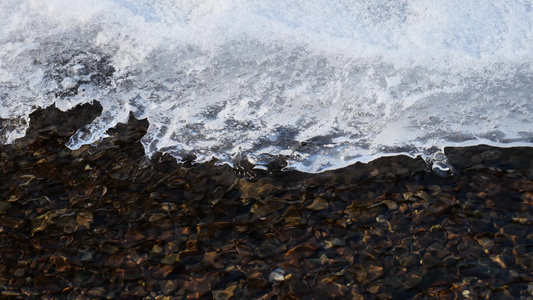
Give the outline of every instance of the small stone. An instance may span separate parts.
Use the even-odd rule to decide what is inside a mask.
[[[0,202],[0,212],[4,212],[8,210],[13,206],[7,202],[2,202],[4,201]]]
[[[533,295],[533,282],[530,282],[528,285],[527,291],[532,295]]]
[[[91,212],[81,212],[77,215],[76,220],[76,224],[80,227],[86,228],[88,229],[93,221],[93,213]]]
[[[162,247],[156,244],[157,245],[154,245],[150,251],[150,253],[155,254],[157,254],[162,253],[163,249]]]
[[[124,234],[124,238],[125,242],[131,245],[134,245],[140,242],[146,238],[143,234],[137,231],[131,230],[129,231],[128,231]]]
[[[502,268],[506,269],[507,267],[507,265],[504,260],[502,255],[493,255],[495,256],[490,256],[490,258],[493,262],[497,264]]]
[[[270,267],[269,266],[265,261],[259,260],[254,260],[249,262],[247,268],[251,271],[261,272],[266,270]]]
[[[39,295],[40,293],[33,288],[29,287],[24,287],[20,289],[25,295],[34,297]]]
[[[192,278],[192,280],[185,283],[185,288],[190,291],[196,293],[203,294],[209,292],[211,289],[211,283],[209,279],[208,280],[209,275],[206,275],[202,278]]]
[[[235,285],[230,285],[224,290],[216,290],[212,291],[214,300],[228,300],[234,298],[235,292],[237,290],[237,286]]]
[[[384,200],[383,202],[390,210],[394,210],[398,209],[398,206],[396,202],[391,200]]]
[[[327,208],[329,204],[328,203],[324,198],[318,197],[314,199],[314,201],[308,206],[307,207],[308,209],[317,211],[326,209]]]
[[[346,242],[344,239],[337,238],[333,238],[325,241],[325,245],[326,244],[324,248],[327,249],[329,249],[333,247],[340,246],[340,247],[345,246]]]
[[[377,294],[381,286],[379,283],[375,283],[377,284],[370,285],[367,289],[367,292],[371,294]]]
[[[345,286],[340,284],[333,281],[329,281],[331,282],[325,282],[321,284],[321,290],[323,291],[332,299],[342,296],[344,296],[346,292],[347,293],[349,289]]]
[[[38,275],[34,278],[33,282],[34,286],[38,289],[42,291],[45,291],[56,292],[61,290],[61,287],[57,285],[57,284],[54,277],[51,277],[43,275]]]
[[[492,249],[494,247],[494,243],[495,244],[493,239],[487,237],[484,237],[477,239],[478,243],[484,248],[482,249],[488,250]]]
[[[408,268],[418,265],[420,262],[420,258],[417,254],[413,253],[406,253],[397,258],[398,261],[401,266]]]
[[[264,275],[260,272],[254,272],[250,274],[247,274],[247,287],[252,290],[255,289],[261,289],[265,288],[268,284],[268,282],[264,277]]]
[[[383,274],[383,267],[378,265],[371,265],[368,269],[368,278],[371,280],[373,280],[377,278]]]
[[[223,290],[214,290],[213,292],[212,290],[213,298],[215,300],[228,300],[233,297],[233,294],[231,294]]]
[[[285,205],[282,201],[275,198],[268,198],[264,200],[256,203],[252,206],[251,211],[252,214],[257,217],[261,217],[266,216],[285,207]]]
[[[179,257],[179,254],[177,253],[172,253],[166,256],[161,260],[161,264],[173,265],[174,264],[178,261]]]
[[[128,296],[131,296],[138,299],[147,295],[147,291],[143,287],[139,286],[135,286],[137,287],[134,287],[128,292],[127,293]],[[108,293],[108,297],[109,299],[109,295]]]
[[[96,297],[101,297],[105,295],[106,290],[102,287],[93,287],[95,288],[91,288],[87,293],[88,295]]]
[[[25,267],[29,265],[29,262],[26,260],[18,260],[17,263],[17,267],[21,267],[19,268]]]
[[[25,275],[25,269],[21,268],[19,268],[15,270],[13,274],[14,275],[17,277],[21,277]]]
[[[483,152],[481,155],[481,159],[487,161],[492,161],[496,160],[500,158],[501,154],[499,151],[495,150],[490,150]]]
[[[155,213],[157,214],[152,214],[149,218],[149,222],[156,222],[166,217],[168,215],[161,213]]]
[[[270,282],[277,281],[284,281],[285,279],[285,272],[283,269],[277,268],[270,273],[268,279]]]
[[[379,223],[387,223],[387,221],[388,221],[386,216],[384,215],[379,215],[376,217],[376,221]]]
[[[159,283],[161,291],[164,295],[168,295],[174,291],[178,288],[177,282],[174,280],[163,280],[159,282]]]

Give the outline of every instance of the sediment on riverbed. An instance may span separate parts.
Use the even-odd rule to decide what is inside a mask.
[[[14,144],[0,146],[0,298],[73,299],[138,298],[155,299],[356,299],[425,298],[451,299],[460,298],[513,299],[533,297],[533,150],[529,148],[499,148],[484,146],[446,149],[446,155],[456,171],[454,176],[443,178],[429,172],[423,159],[395,156],[318,174],[256,171],[252,174],[212,163],[179,162],[163,154],[148,160],[139,141],[148,126],[148,122],[134,120],[119,126],[101,143],[72,151],[64,146],[71,134],[100,112],[98,105],[85,105],[64,113],[52,107],[34,113],[28,135]]]

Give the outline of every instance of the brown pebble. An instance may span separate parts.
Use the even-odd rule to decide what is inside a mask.
[[[44,291],[57,292],[61,290],[61,287],[57,284],[56,279],[56,278],[43,275],[37,275],[33,280],[34,287],[42,291]]]
[[[211,290],[211,283],[209,279],[209,275],[204,276],[206,277],[200,278],[191,278],[191,280],[185,283],[185,286],[187,290],[201,294],[204,294]]]
[[[4,212],[10,209],[13,206],[10,203],[6,202],[0,201],[0,212]]]
[[[321,197],[316,197],[314,200],[307,208],[311,210],[317,211],[326,209],[329,205],[328,201]]]
[[[127,231],[124,235],[124,239],[126,243],[131,244],[135,244],[145,239],[146,238],[144,235],[137,231],[135,231],[129,230],[131,231]]]
[[[25,269],[21,268],[16,269],[13,273],[13,275],[17,277],[21,277],[25,275]]]
[[[174,280],[163,280],[158,282],[162,293],[165,295],[169,295],[176,290],[177,290],[178,286],[176,281]]]
[[[93,221],[93,213],[91,212],[86,211],[86,212],[79,212],[76,218],[76,223],[78,227],[86,228],[88,229],[90,225]]]
[[[102,287],[93,287],[86,293],[89,295],[95,297],[104,297],[102,296],[106,295],[106,290]]]

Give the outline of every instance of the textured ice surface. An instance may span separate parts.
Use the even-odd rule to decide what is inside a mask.
[[[2,0],[0,4],[0,119],[0,143],[10,143],[25,134],[29,114],[37,108],[52,105],[67,110],[81,103],[99,101],[103,107],[102,115],[72,137],[68,146],[73,149],[102,139],[109,128],[126,121],[131,111],[138,118],[147,118],[151,126],[142,141],[148,155],[161,151],[180,157],[193,152],[201,162],[215,157],[228,164],[244,158],[263,165],[279,154],[287,158],[290,167],[305,171],[316,172],[391,154],[429,155],[447,145],[467,145],[485,143],[499,145],[530,145],[533,140],[533,84],[533,8],[530,1],[352,0],[305,1],[257,0],[97,0],[76,1],[60,0]]]

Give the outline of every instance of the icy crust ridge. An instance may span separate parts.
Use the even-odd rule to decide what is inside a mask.
[[[66,1],[6,1],[0,7],[0,143],[10,143],[25,134],[29,114],[37,108],[54,105],[63,110],[96,100],[103,106],[102,114],[72,137],[67,146],[72,149],[101,140],[118,122],[126,122],[131,111],[137,119],[148,119],[150,126],[142,142],[148,156],[160,150],[180,158],[194,154],[199,162],[216,158],[221,162],[233,163],[245,159],[263,166],[279,158],[287,162],[287,167],[312,172],[342,167],[355,162],[392,154],[429,155],[446,146],[485,143],[495,145],[530,145],[533,140],[533,124],[530,120],[533,109],[533,47],[529,42],[533,36],[533,10],[527,2],[512,1],[504,6],[495,1],[470,6],[462,2],[406,1],[392,5],[385,1],[333,1],[327,4],[317,1],[286,3],[255,1],[180,1],[164,4],[147,1],[88,1],[76,6]]]

